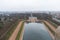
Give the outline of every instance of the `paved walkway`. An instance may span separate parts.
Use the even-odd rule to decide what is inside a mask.
[[[15,40],[18,33],[20,29],[22,22],[23,21],[19,22],[19,23],[16,28],[14,32],[13,32],[11,36],[8,40]]]
[[[56,28],[48,22],[47,21],[43,21],[48,25],[49,25],[49,26],[55,33],[56,29]]]
[[[24,31],[24,27],[23,27],[20,37],[20,39],[18,40],[23,40]]]
[[[52,38],[54,40],[55,38],[51,31],[50,31],[46,26],[47,30]]]
[[[56,32],[56,28],[48,22],[47,21],[43,21],[48,25],[49,25],[50,28],[55,32]],[[54,40],[55,39],[55,35],[52,34],[48,28],[47,29],[50,35],[53,39]]]

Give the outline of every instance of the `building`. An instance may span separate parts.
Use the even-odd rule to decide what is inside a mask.
[[[37,19],[37,17],[33,17],[32,13],[30,17],[29,18],[29,19],[31,22],[35,22]]]

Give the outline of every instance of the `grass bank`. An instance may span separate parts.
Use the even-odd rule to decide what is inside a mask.
[[[16,40],[20,40],[20,35],[23,29],[24,24],[24,20],[19,31],[17,35]]]
[[[43,22],[48,29],[50,30],[53,35],[55,35],[55,32],[44,22]]]
[[[58,25],[53,22],[49,20],[47,21],[54,26],[55,26],[56,29],[58,26]]]
[[[20,21],[16,21],[12,26],[11,24],[11,27],[6,33],[1,40],[8,40],[9,38],[16,28],[16,27]]]

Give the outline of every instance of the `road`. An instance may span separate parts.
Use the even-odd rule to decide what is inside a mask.
[[[22,22],[23,21],[19,22],[19,23],[14,31],[8,40],[15,40],[18,33],[20,29]]]

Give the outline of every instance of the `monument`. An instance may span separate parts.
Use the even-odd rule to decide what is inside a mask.
[[[31,22],[35,22],[37,19],[37,17],[33,17],[32,12],[31,15],[29,18],[29,19]]]

